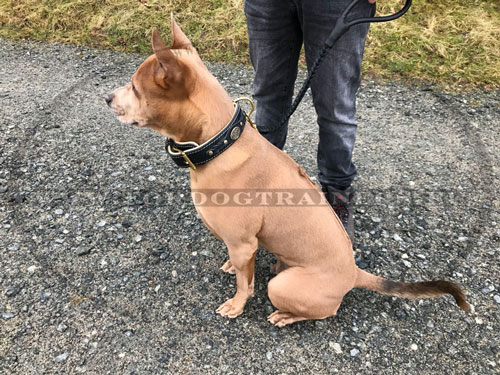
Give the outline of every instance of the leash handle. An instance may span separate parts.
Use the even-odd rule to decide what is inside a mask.
[[[309,87],[310,83],[317,71],[318,67],[324,58],[340,37],[351,27],[361,23],[382,22],[386,22],[394,20],[405,14],[411,6],[412,0],[406,0],[406,2],[402,9],[392,15],[376,17],[367,17],[355,19],[347,21],[347,16],[356,5],[359,2],[368,0],[353,0],[342,13],[324,44],[324,46],[318,57],[311,68],[307,78],[293,102],[287,114],[278,126],[267,131],[271,132],[280,129],[285,125],[300,103]]]

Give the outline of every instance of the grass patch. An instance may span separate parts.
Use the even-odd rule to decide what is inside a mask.
[[[0,0],[0,36],[14,38],[28,38],[47,41],[56,41],[131,52],[151,54],[151,28],[156,26],[165,38],[169,38],[170,12],[174,13],[177,21],[205,58],[221,61],[226,58],[230,62],[248,62],[245,18],[243,13],[241,0],[226,1],[206,0],[43,0]]]
[[[397,77],[422,80],[438,84],[450,88],[461,88],[481,87],[495,89],[500,88],[500,3],[496,0],[445,0],[435,1],[415,0],[411,10],[402,18],[394,22],[372,25],[367,43],[364,66],[366,72],[386,78]],[[388,13],[390,7],[381,2],[378,7],[380,13]]]
[[[56,41],[147,54],[151,53],[150,38],[151,28],[156,26],[165,37],[169,36],[169,13],[173,12],[178,22],[203,57],[208,60],[231,63],[249,63],[246,28],[242,0],[0,0],[0,36],[10,38],[28,38],[46,41]],[[468,89],[480,87],[491,89],[500,89],[500,3],[496,0],[415,0],[408,14],[394,22],[372,25],[367,44],[363,66],[364,74],[386,79],[399,79],[431,82],[450,89]],[[378,14],[389,14],[392,7],[399,8],[404,0],[379,0]]]

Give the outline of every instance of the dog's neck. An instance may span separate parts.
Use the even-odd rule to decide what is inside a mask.
[[[215,78],[209,72],[209,77],[205,74],[199,86],[199,89],[194,92],[192,96],[192,101],[197,105],[200,112],[203,113],[203,123],[201,127],[201,131],[195,139],[190,139],[199,144],[205,142],[214,136],[230,122],[234,114],[234,105],[230,97]]]
[[[201,144],[213,137],[231,121],[234,113],[234,105],[227,93],[212,74],[208,70],[205,66],[193,64],[190,68],[197,72],[192,75],[193,79],[189,85],[189,93],[187,99],[182,106],[171,106],[169,119],[160,119],[160,123],[167,123],[170,125],[149,126],[177,142],[194,142]],[[173,117],[177,120],[172,121]]]

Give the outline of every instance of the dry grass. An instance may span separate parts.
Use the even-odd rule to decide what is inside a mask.
[[[87,45],[96,47],[144,53],[150,53],[150,33],[153,26],[159,28],[163,35],[168,36],[169,14],[173,11],[177,20],[205,59],[235,63],[248,63],[247,39],[242,0],[24,0],[0,0],[0,37],[25,38]],[[500,8],[498,0],[415,0],[412,8],[406,16],[394,22],[372,25],[365,54],[364,73],[387,79],[405,79],[432,82],[451,89],[483,87],[493,89],[500,89]],[[379,0],[379,13],[389,13],[391,7],[402,4],[404,0]]]
[[[381,75],[388,78],[392,75],[438,83],[451,88],[478,86],[494,89],[500,88],[500,3],[496,0],[445,0],[433,1],[415,0],[411,10],[406,16],[394,22],[382,24],[374,24],[371,28],[366,50],[365,71]],[[379,11],[386,14],[389,10],[387,6],[379,6]]]
[[[248,62],[245,18],[243,13],[241,0],[195,0],[72,0],[0,0],[0,22],[2,26],[0,36],[7,37],[25,37],[34,39],[87,45],[96,47],[144,53],[151,53],[150,39],[152,26],[157,27],[165,37],[169,37],[170,13],[173,12],[178,22],[205,58],[219,61]]]

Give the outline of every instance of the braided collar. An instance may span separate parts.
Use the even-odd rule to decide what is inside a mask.
[[[179,167],[185,168],[189,167],[195,170],[197,165],[205,164],[219,155],[232,145],[240,136],[246,123],[246,114],[236,102],[235,107],[235,112],[231,121],[220,131],[214,136],[199,146],[196,142],[176,142],[171,138],[166,138],[165,148],[168,154]]]

